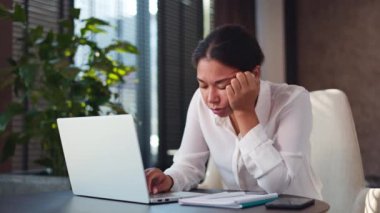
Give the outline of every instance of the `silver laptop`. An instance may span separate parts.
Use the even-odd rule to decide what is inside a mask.
[[[179,192],[150,196],[148,190],[134,121],[132,115],[111,115],[109,116],[83,117],[69,118],[61,118],[57,119],[59,132],[63,149],[71,185],[74,194],[77,195],[143,203],[172,202],[184,197],[200,195],[199,193],[191,192]]]

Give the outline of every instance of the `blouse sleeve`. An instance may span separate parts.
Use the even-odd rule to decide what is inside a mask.
[[[174,182],[172,189],[172,191],[189,190],[192,188],[196,187],[199,182],[204,178],[205,172],[205,165],[209,157],[209,150],[207,145],[205,142],[199,123],[198,115],[197,110],[197,106],[200,100],[200,95],[198,90],[194,95],[190,103],[187,115],[187,118],[184,132],[180,148],[175,155],[173,159],[173,165],[165,171],[165,174],[170,175]]]
[[[258,182],[259,186],[268,192],[276,192],[281,193],[285,191],[294,179],[294,174],[297,174],[298,170],[303,162],[304,155],[309,155],[309,139],[312,123],[312,119],[311,106],[308,92],[305,90],[300,93],[276,115],[276,123],[277,127],[274,138],[268,138],[263,126],[259,124],[248,132],[244,137],[237,141],[237,150],[233,160],[238,168],[241,161],[249,172]],[[237,174],[239,169],[234,170]]]

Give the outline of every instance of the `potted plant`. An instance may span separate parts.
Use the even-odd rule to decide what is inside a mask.
[[[65,163],[57,127],[56,119],[60,117],[90,116],[125,113],[120,103],[118,93],[111,89],[124,82],[122,78],[135,71],[135,67],[126,65],[121,62],[111,58],[110,54],[114,52],[120,53],[137,54],[137,48],[127,41],[115,40],[109,46],[101,47],[89,37],[106,32],[104,27],[110,27],[108,23],[96,18],[91,18],[79,20],[79,9],[73,9],[69,18],[59,22],[60,32],[48,31],[41,26],[29,27],[26,15],[22,6],[17,4],[11,12],[0,6],[0,18],[5,18],[21,24],[24,31],[23,39],[24,51],[19,59],[9,59],[9,69],[2,71],[0,89],[11,85],[17,99],[10,103],[6,110],[0,114],[0,136],[6,139],[0,159],[2,163],[14,154],[16,145],[28,143],[32,140],[37,140],[41,145],[44,154],[36,163],[52,169],[52,175],[63,176],[67,175]],[[75,65],[73,58],[78,53],[78,48],[83,46],[87,47],[89,53],[83,67]],[[6,131],[12,120],[19,115],[23,121],[24,129],[19,132],[12,132]],[[84,22],[78,34],[74,34],[74,20]]]

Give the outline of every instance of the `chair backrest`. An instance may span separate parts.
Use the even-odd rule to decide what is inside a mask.
[[[203,189],[223,189],[223,185],[222,182],[221,177],[216,166],[212,157],[210,156],[207,167],[205,177],[202,183],[198,184],[198,187],[196,188]]]
[[[364,176],[359,146],[351,110],[347,97],[341,90],[334,89],[315,91],[310,93],[313,117],[313,127],[310,140],[311,142],[311,160],[313,168],[317,175],[321,178],[323,185],[322,193],[323,199],[329,203],[330,207],[330,212],[351,212],[356,201],[356,197],[365,186]]]

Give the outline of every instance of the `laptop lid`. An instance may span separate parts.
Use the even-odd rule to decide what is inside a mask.
[[[58,127],[65,158],[72,189],[74,194],[79,195],[111,199],[145,203],[149,203],[149,193],[147,188],[145,175],[134,122],[132,115],[112,115],[108,116],[85,117],[67,118],[61,118],[57,119]]]

